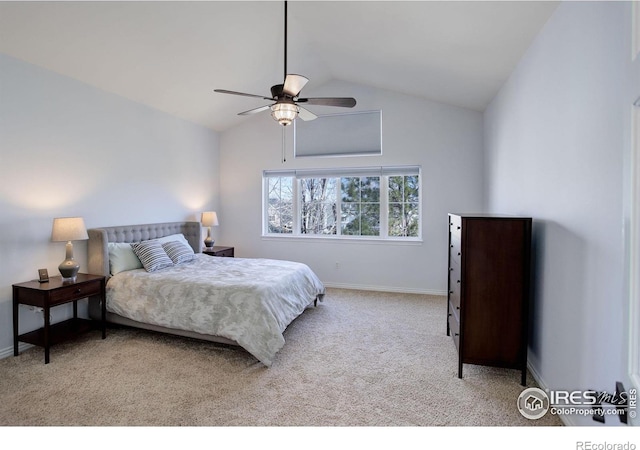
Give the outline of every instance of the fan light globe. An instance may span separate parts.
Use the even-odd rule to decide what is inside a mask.
[[[295,104],[289,103],[278,103],[271,106],[272,113],[272,117],[281,125],[286,126],[290,124],[298,115],[299,109]]]

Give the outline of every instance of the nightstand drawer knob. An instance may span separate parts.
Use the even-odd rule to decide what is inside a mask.
[[[82,289],[81,288],[77,288],[76,290],[76,294],[77,292],[78,294],[82,292]]]

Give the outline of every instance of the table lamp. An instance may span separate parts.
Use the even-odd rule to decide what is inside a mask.
[[[79,270],[80,266],[74,259],[73,252],[73,246],[72,241],[79,240],[84,240],[88,239],[88,235],[86,229],[83,218],[79,217],[68,217],[66,218],[54,218],[51,239],[54,242],[66,242],[66,258],[58,267],[63,278],[67,280],[74,281]]]
[[[214,246],[214,241],[211,236],[211,226],[218,226],[219,224],[216,212],[203,212],[201,216],[201,222],[203,226],[207,227],[207,237],[204,242],[206,248],[210,248]]]

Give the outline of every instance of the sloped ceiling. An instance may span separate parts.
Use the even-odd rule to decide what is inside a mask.
[[[213,93],[216,87],[268,96],[270,86],[282,82],[284,74],[283,28],[284,2],[258,1],[90,2],[0,2],[0,52],[219,131],[247,119],[234,114],[266,103],[262,100]],[[482,111],[501,87],[535,36],[557,7],[558,2],[490,1],[290,1],[288,5],[288,72],[303,74],[311,80],[302,94],[312,93],[314,87],[335,79],[392,90],[440,102]]]

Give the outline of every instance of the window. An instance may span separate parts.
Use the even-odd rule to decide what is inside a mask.
[[[413,166],[403,167],[392,167],[275,171],[265,171],[263,175],[265,190],[265,211],[263,231],[265,235],[281,235],[325,237],[338,237],[418,240],[421,234],[420,193],[420,168]]]
[[[309,122],[299,121],[294,121],[294,152],[295,158],[313,157],[338,157],[377,155],[382,155],[382,110],[362,111],[322,115],[315,120]]]

